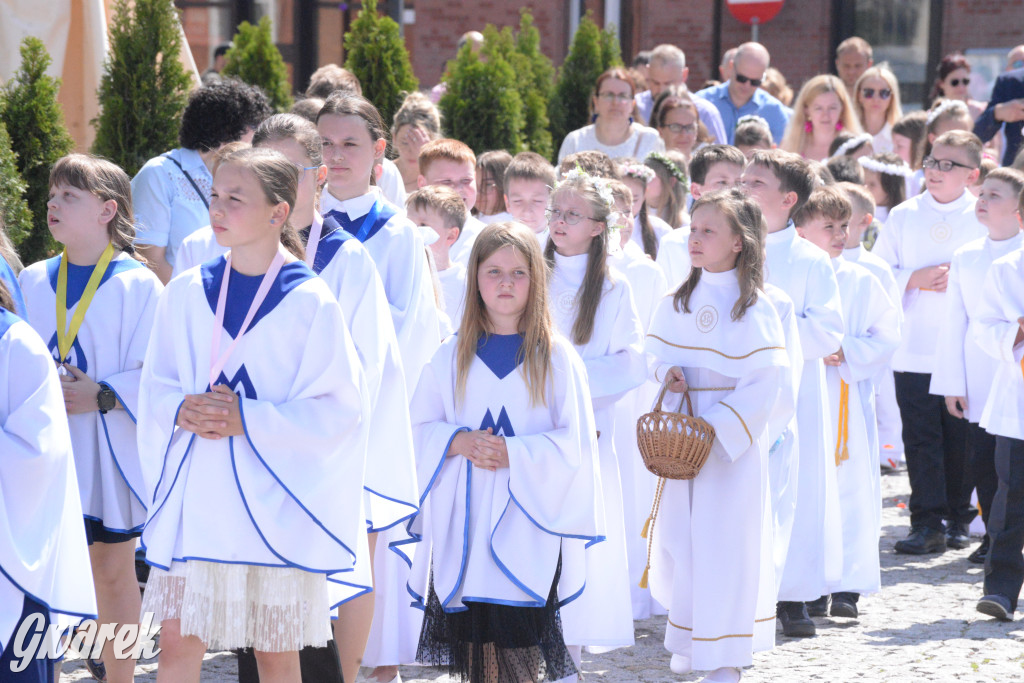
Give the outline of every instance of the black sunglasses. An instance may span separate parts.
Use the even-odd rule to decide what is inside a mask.
[[[970,84],[970,77],[965,77],[963,78],[955,78],[950,81],[950,85],[953,87],[958,87],[961,83],[966,86]]]
[[[889,99],[893,92],[889,89],[884,88],[878,90],[877,93],[880,99],[885,100]],[[863,88],[861,92],[865,99],[871,99],[875,96],[876,92],[875,88]]]
[[[763,78],[754,79],[745,76],[741,74],[737,73],[735,76],[736,81],[741,84],[745,84],[748,83],[755,87],[759,87],[763,83]]]

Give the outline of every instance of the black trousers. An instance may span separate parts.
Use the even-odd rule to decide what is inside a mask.
[[[926,373],[894,372],[895,389],[902,420],[904,445],[911,491],[910,501],[911,523],[913,528],[925,527],[941,531],[944,519],[954,523],[969,524],[978,512],[970,503],[971,485],[966,475],[967,423],[966,419],[953,417],[945,407],[944,398],[928,393],[931,375]]]
[[[344,683],[336,643],[332,638],[325,647],[306,647],[299,651],[302,683]],[[259,678],[256,660],[254,652],[251,648],[236,650],[238,657],[238,683],[259,683]]]
[[[976,488],[982,517],[987,529],[989,522],[991,508],[998,484],[998,480],[995,467],[995,459],[996,437],[985,430],[976,423],[969,422],[967,439],[968,449],[968,488]]]
[[[998,477],[998,485],[989,519],[988,533],[991,545],[986,559],[984,587],[985,594],[998,594],[1008,598],[1015,610],[1024,580],[1024,495],[1024,441],[1007,437],[996,436],[995,466]]]

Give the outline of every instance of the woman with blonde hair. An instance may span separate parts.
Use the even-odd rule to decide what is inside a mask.
[[[801,89],[793,107],[793,114],[780,145],[782,149],[799,154],[808,159],[821,161],[827,158],[831,143],[841,130],[856,135],[862,132],[847,91],[841,80],[834,75],[819,75],[807,81]]]
[[[423,93],[417,91],[408,94],[394,117],[391,130],[393,145],[398,152],[394,162],[401,174],[407,192],[416,191],[419,173],[418,158],[420,150],[425,143],[441,138],[441,115],[436,105]]]
[[[902,116],[899,85],[895,75],[885,63],[868,68],[859,78],[854,86],[855,98],[855,108],[860,122],[866,133],[873,136],[873,148],[876,153],[890,152],[895,151],[891,128]]]

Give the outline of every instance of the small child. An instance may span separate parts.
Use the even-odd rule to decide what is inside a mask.
[[[967,189],[978,174],[982,146],[976,135],[963,131],[953,131],[936,138],[931,155],[923,160],[928,190],[893,209],[873,251],[891,266],[901,288],[905,319],[903,340],[893,359],[897,400],[900,408],[911,489],[910,503],[911,531],[908,538],[895,543],[896,552],[914,554],[944,552],[947,546],[964,549],[969,543],[968,526],[978,511],[970,504],[971,487],[965,474],[967,421],[948,412],[942,397],[929,394],[929,387],[937,362],[937,346],[947,309],[946,296],[951,258],[958,248],[985,235],[985,230],[975,217],[975,199]]]
[[[919,169],[924,153],[924,145],[926,138],[926,125],[928,112],[919,110],[904,115],[893,124],[892,131],[893,151],[897,153],[903,161],[915,171]],[[908,191],[909,195],[917,194]]]
[[[521,152],[514,157],[506,169],[503,181],[505,192],[504,202],[513,219],[526,226],[535,234],[542,249],[546,246],[548,238],[548,224],[546,214],[550,194],[556,183],[555,169],[545,158],[534,152]]]
[[[648,204],[666,224],[675,229],[688,225],[689,219],[686,209],[686,198],[688,186],[686,174],[687,160],[681,153],[672,150],[664,152],[650,152],[643,163],[655,172],[655,179],[647,184],[645,200]]]
[[[426,611],[417,657],[418,662],[445,666],[464,681],[512,682],[561,679],[578,673],[563,636],[558,612],[598,589],[585,581],[596,549],[605,543],[589,546],[604,534],[605,515],[601,502],[594,420],[584,365],[567,340],[556,331],[546,299],[547,268],[536,240],[527,228],[513,222],[488,225],[476,240],[469,262],[466,309],[458,334],[447,338],[425,369],[411,405],[424,510],[414,521],[410,530],[431,540],[431,552],[417,552],[409,589]]]
[[[650,259],[656,260],[662,239],[673,233],[673,229],[659,217],[649,212],[646,196],[646,190],[649,184],[656,179],[654,170],[634,159],[626,158],[618,160],[618,172],[621,180],[630,191],[632,198],[630,213],[633,218],[633,224],[629,233],[630,241],[639,246]]]
[[[444,299],[445,311],[455,329],[459,328],[463,312],[466,289],[466,269],[462,264],[450,259],[450,250],[459,238],[460,226],[465,224],[467,211],[465,205],[455,191],[443,186],[426,186],[412,193],[407,200],[406,207],[410,220],[420,226],[425,226],[437,233],[438,239],[428,246],[433,256]]]
[[[975,197],[980,196],[982,186],[989,173],[999,167],[995,160],[987,156],[985,156],[982,160],[979,170],[980,170],[979,176],[975,183],[968,188]]]
[[[695,200],[707,192],[736,187],[747,159],[737,147],[721,144],[706,145],[695,152],[690,163],[690,193]],[[690,258],[688,248],[689,230],[676,230],[664,237],[659,249],[657,261],[665,273],[670,288],[676,288],[688,277],[690,270]]]
[[[770,127],[766,120],[756,115],[743,115],[737,122],[734,138],[734,144],[748,160],[754,150],[768,150],[776,148],[773,140]],[[693,172],[691,167],[691,177]]]
[[[966,103],[960,100],[944,99],[937,99],[927,114],[925,121],[925,133],[922,142],[922,164],[924,158],[932,154],[932,148],[935,141],[942,134],[955,130],[973,132],[974,120]],[[918,167],[907,183],[907,196],[915,196],[925,189],[925,174],[923,168]]]
[[[995,437],[980,426],[983,410],[999,366],[995,360],[983,352],[968,332],[978,313],[986,274],[995,260],[1020,248],[1024,242],[1016,206],[1024,186],[1024,175],[1011,169],[1003,168],[991,171],[974,206],[977,220],[988,229],[988,235],[968,243],[956,250],[950,262],[946,300],[946,313],[938,340],[935,368],[931,378],[930,393],[945,397],[946,408],[951,415],[967,419],[968,441],[967,479],[970,487],[977,489],[983,521],[988,525],[997,482],[994,460]],[[987,533],[982,544],[968,559],[975,563],[982,563],[991,542]]]
[[[862,185],[864,184],[864,173],[858,161],[850,157],[844,156],[830,158],[825,165],[835,182],[850,182]]]
[[[416,182],[419,188],[432,185],[444,185],[457,192],[464,202],[467,211],[471,210],[477,202],[476,158],[472,150],[462,142],[451,139],[439,139],[427,143],[421,149],[418,162],[420,174]],[[468,213],[466,221],[460,228],[459,240],[451,247],[451,260],[466,265],[473,242],[485,224],[477,218]]]
[[[558,166],[558,174],[560,178],[564,178],[571,171],[578,168],[595,177],[610,178],[617,178],[618,174],[615,161],[602,151],[590,150],[574,153],[564,158]]]
[[[895,152],[887,152],[857,159],[864,172],[864,185],[872,194],[875,204],[875,218],[884,224],[892,208],[906,201],[906,181],[914,174]]]
[[[1021,563],[1024,542],[1020,533],[1024,508],[1018,503],[1024,496],[1024,410],[1024,250],[1019,249],[993,262],[986,277],[976,316],[972,317],[968,333],[983,351],[999,363],[981,418],[981,427],[995,436],[994,462],[998,478],[998,487],[992,502],[987,535],[991,542],[986,559],[984,577],[984,596],[977,605],[978,611],[1003,621],[1012,621],[1024,579]],[[1024,199],[1018,199],[1017,216],[1024,216]],[[987,211],[993,212],[990,202]]]
[[[860,594],[877,592],[880,588],[880,568],[878,547],[881,518],[881,493],[877,463],[878,441],[874,403],[874,380],[885,368],[899,344],[900,326],[899,304],[890,298],[879,281],[864,268],[841,258],[846,247],[852,206],[844,191],[836,186],[816,189],[793,218],[799,235],[830,255],[842,295],[844,334],[840,350],[824,358],[833,426],[837,439],[834,450],[840,509],[842,514],[843,570],[841,579],[830,587],[831,596],[824,595],[808,608],[819,615],[825,612],[831,597],[831,616],[858,617],[857,603]]]
[[[842,343],[843,325],[838,285],[828,256],[797,235],[790,218],[808,198],[818,182],[809,162],[792,153],[775,150],[755,152],[740,178],[744,191],[759,204],[767,226],[766,280],[783,290],[793,301],[804,359],[797,399],[798,446],[793,452],[792,481],[772,481],[772,487],[794,487],[798,491],[792,533],[779,593],[778,614],[785,636],[809,637],[817,632],[804,603],[827,593],[830,585],[841,576],[840,548],[841,528],[837,503],[835,467],[830,455],[834,447],[831,423],[832,410],[824,387],[824,367],[820,360],[835,353]]]
[[[871,156],[874,154],[873,143],[873,137],[868,133],[854,134],[845,132],[837,134],[835,138],[829,147],[828,154],[828,159],[840,157],[848,157],[856,159],[865,156]]]
[[[483,153],[477,160],[476,167],[477,201],[474,207],[478,219],[485,224],[510,221],[514,219],[509,212],[506,204],[505,177],[507,168],[514,158],[506,150],[496,150]]]
[[[691,481],[663,480],[663,494],[648,533],[651,546],[650,585],[654,598],[670,608],[664,644],[672,654],[671,671],[680,675],[695,669],[713,671],[702,680],[737,683],[741,677],[741,668],[751,666],[753,653],[773,648],[775,640],[775,588],[768,476],[768,422],[770,410],[783,385],[788,364],[783,329],[776,311],[760,289],[764,270],[763,219],[756,203],[734,190],[706,193],[694,202],[692,237],[693,270],[674,295],[661,298],[645,342],[653,379],[673,392],[690,391],[694,414],[715,427],[715,442],[701,472]]]

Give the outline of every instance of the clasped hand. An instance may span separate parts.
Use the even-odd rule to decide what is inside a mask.
[[[453,439],[447,453],[447,457],[458,455],[464,456],[476,467],[492,471],[509,467],[509,460],[505,437],[494,435],[492,427],[486,430],[466,431],[459,432]]]
[[[244,431],[242,424],[238,396],[224,385],[215,385],[209,393],[186,395],[178,414],[176,425],[205,439],[218,440],[226,437],[243,435]]]

